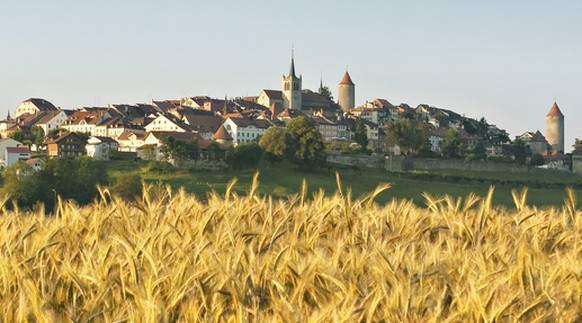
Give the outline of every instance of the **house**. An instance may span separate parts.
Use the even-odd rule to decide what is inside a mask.
[[[157,131],[152,132],[145,133],[144,143],[141,147],[137,149],[137,154],[141,159],[148,160],[165,160],[165,157],[160,148],[163,145],[162,140],[164,137],[168,137],[172,138],[176,141],[182,141],[186,142],[191,141],[196,141],[202,140],[200,136],[194,133],[190,132]]]
[[[4,139],[0,140],[0,165],[6,165],[6,148],[11,147],[11,148],[18,147],[22,145],[22,143],[13,139],[9,138]]]
[[[100,124],[105,120],[112,117],[111,112],[106,108],[100,108],[102,107],[94,108],[95,107],[88,108],[86,107],[75,111],[72,115],[68,117],[64,124],[60,126],[70,132],[74,132],[89,133],[92,135],[96,135],[96,127]]]
[[[384,139],[383,132],[379,125],[375,123],[367,121],[363,121],[364,125],[366,128],[366,133],[368,141],[368,147],[366,148],[373,149],[380,149],[384,147]]]
[[[257,103],[265,107],[270,107],[274,105],[277,106],[283,107],[283,96],[282,91],[276,90],[269,90],[265,89],[263,90],[262,90],[257,100]]]
[[[54,111],[58,110],[52,103],[44,99],[36,98],[31,98],[24,101],[17,107],[15,111],[14,118],[17,118],[22,115],[27,113],[30,114],[34,114],[40,112],[50,111]]]
[[[229,117],[223,124],[225,128],[229,135],[233,138],[233,142],[235,145],[243,143],[249,143],[257,141],[258,137],[262,135],[272,124],[268,120],[262,119],[257,119],[253,120],[246,118],[235,118]]]
[[[85,149],[86,141],[80,137],[77,133],[73,132],[66,132],[57,138],[53,140],[46,142],[48,156],[49,158],[58,157],[73,157],[85,155]]]
[[[331,142],[336,140],[340,140],[339,133],[339,128],[338,124],[322,116],[317,115],[312,118],[319,132],[322,136],[323,142]],[[342,139],[346,140],[347,138]]]
[[[55,111],[49,111],[41,112],[41,118],[36,121],[35,126],[41,127],[43,129],[45,136],[52,130],[59,128],[69,118],[65,110],[57,110]]]
[[[535,132],[527,132],[515,138],[522,141],[529,150],[530,154],[542,154],[548,150],[549,145],[546,139],[539,130]]]
[[[31,158],[31,153],[28,147],[6,147],[5,150],[5,167],[9,167],[19,161],[25,161]]]
[[[31,167],[34,171],[40,171],[42,168],[42,162],[40,158],[33,158],[26,160],[24,163]]]
[[[107,137],[93,136],[88,139],[87,144],[85,148],[88,156],[93,158],[96,160],[109,160],[112,154],[113,153],[118,151],[119,146],[118,142],[111,138]]]
[[[221,126],[225,120],[221,117],[217,116],[201,115],[196,113],[186,112],[183,115],[182,119],[186,124],[190,126],[192,131],[199,134],[203,139],[208,140],[212,138],[212,137]]]
[[[221,144],[226,144],[231,143],[233,139],[229,134],[223,124],[219,128],[212,137],[211,139]]]
[[[9,129],[13,128],[16,124],[15,125],[15,120],[10,118],[8,118],[5,120],[0,121],[0,139],[3,139],[8,138],[9,133]]]
[[[171,114],[166,113],[158,116],[152,121],[144,127],[146,132],[191,132],[191,127],[183,121],[177,117]]]
[[[145,143],[144,141],[145,137],[145,133],[142,131],[138,132],[134,132],[129,130],[125,130],[118,138],[117,136],[117,141],[119,145],[118,151],[123,152],[137,152],[138,148],[143,146]]]
[[[439,128],[429,123],[425,123],[425,128],[429,145],[430,150],[441,155],[442,151],[442,143],[443,139],[446,135],[447,129],[443,128]]]

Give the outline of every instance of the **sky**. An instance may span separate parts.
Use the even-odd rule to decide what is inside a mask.
[[[311,0],[277,1],[257,0],[235,1],[192,1],[178,0],[156,1],[0,0],[0,117],[13,112],[20,102],[32,97],[43,98],[64,109],[73,109],[85,106],[105,106],[111,103],[135,103],[199,95],[207,95],[219,98],[258,95],[262,89],[281,89],[281,77],[288,72],[293,47],[297,74],[303,75],[303,88],[317,90],[321,79],[337,98],[337,86],[347,68],[356,86],[356,106],[381,97],[395,104],[406,103],[413,107],[421,103],[452,110],[476,119],[485,117],[488,122],[508,131],[512,138],[526,131],[545,130],[545,116],[555,100],[565,116],[566,136],[566,151],[570,151],[575,138],[582,138],[582,129],[576,120],[582,120],[582,9],[582,1],[493,0],[489,1],[375,1]]]

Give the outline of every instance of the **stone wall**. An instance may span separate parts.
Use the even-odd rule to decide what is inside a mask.
[[[329,162],[360,167],[383,168],[389,171],[399,172],[400,171],[421,170],[454,169],[470,171],[489,172],[513,172],[517,173],[522,172],[542,172],[547,173],[548,171],[565,172],[558,170],[541,169],[526,165],[488,162],[484,161],[471,161],[444,159],[410,158],[405,158],[401,156],[379,156],[347,155],[336,154],[327,156]],[[582,155],[578,160],[574,162],[574,172],[582,173]]]

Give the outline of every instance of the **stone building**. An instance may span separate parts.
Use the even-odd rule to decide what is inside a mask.
[[[554,149],[559,152],[564,152],[564,116],[555,101],[551,108],[546,117],[546,138],[549,144]]]
[[[352,80],[348,72],[346,71],[338,87],[338,103],[340,107],[343,112],[347,112],[355,108],[355,85]]]

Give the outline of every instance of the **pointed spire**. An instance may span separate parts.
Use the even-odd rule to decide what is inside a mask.
[[[343,85],[355,85],[351,79],[351,78],[347,70],[346,71],[340,83],[338,84]]]
[[[223,116],[226,116],[228,113],[228,106],[227,95],[225,94],[224,104],[223,111]]]
[[[292,55],[290,68],[289,75],[287,76],[291,76],[296,77],[295,71],[294,60],[294,50],[292,50]]]
[[[323,86],[322,77],[320,79],[319,91],[318,89],[319,94],[322,94],[323,90]]]
[[[6,120],[11,120],[10,110],[9,112],[8,110]]]
[[[549,117],[564,117],[564,116],[558,106],[556,102],[555,101],[547,115]]]

